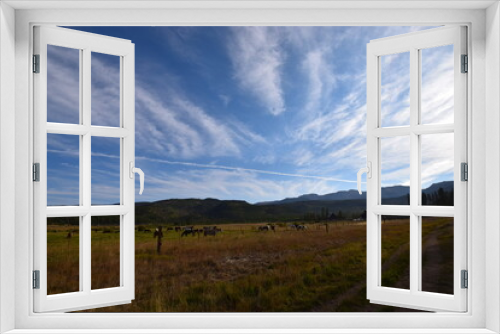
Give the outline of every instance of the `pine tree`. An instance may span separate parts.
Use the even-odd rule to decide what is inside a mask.
[[[422,205],[427,205],[427,195],[424,193],[422,193]]]

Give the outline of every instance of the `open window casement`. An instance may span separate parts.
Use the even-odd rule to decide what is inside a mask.
[[[463,285],[463,278],[467,273],[467,240],[466,236],[467,210],[466,194],[467,184],[463,178],[463,164],[467,162],[466,129],[467,65],[466,28],[455,26],[439,28],[371,41],[367,46],[367,238],[367,298],[373,303],[432,311],[466,312],[467,291]],[[442,138],[449,138],[450,144],[448,175],[452,175],[452,204],[426,203],[430,195],[423,194],[424,184],[429,172],[428,153],[442,144]],[[407,284],[386,284],[384,258],[388,259],[382,237],[397,220],[407,222],[407,233],[400,238],[408,238],[407,248],[393,249],[393,253],[407,251]],[[400,179],[404,186],[409,186],[407,203],[391,203],[382,197],[382,187],[399,184],[384,182],[390,179],[401,165],[398,161],[406,159],[406,175]],[[428,272],[434,270],[444,255],[437,252],[427,254],[425,248],[439,241],[441,237],[451,238],[451,264],[445,270],[446,278],[434,276]],[[452,221],[451,235],[439,234],[429,241],[425,233],[425,222]],[[423,281],[428,279],[435,280],[448,280],[449,290],[445,293],[427,288]],[[444,76],[448,65],[448,80],[435,80],[433,84],[427,79],[427,75]],[[442,162],[438,157],[431,166],[439,171],[447,153],[444,149]],[[446,113],[444,109],[448,110],[448,117],[435,117],[439,114]],[[428,266],[429,256],[435,265]],[[443,57],[448,53],[448,63]],[[393,75],[392,83],[386,82]]]
[[[40,26],[34,28],[33,77],[34,89],[34,256],[33,287],[35,312],[61,312],[128,303],[134,298],[134,172],[140,172],[133,166],[135,157],[134,129],[134,45],[130,41],[60,28]],[[115,252],[108,254],[92,254],[93,231],[94,220],[107,221],[110,217],[117,218],[112,230],[99,232],[120,232]],[[113,284],[102,284],[92,278],[92,256],[109,256],[110,268],[103,268],[118,277]],[[74,225],[74,230],[61,238],[67,241],[47,240],[47,231],[49,220]],[[65,257],[68,267],[64,276],[47,275],[53,256]],[[102,173],[110,180],[117,180],[108,186],[96,183]],[[116,194],[109,203],[105,201],[107,189]],[[51,252],[53,243],[58,243],[61,247],[57,253]],[[114,145],[115,154],[105,150],[109,142]],[[100,59],[107,57],[115,61],[106,63]]]

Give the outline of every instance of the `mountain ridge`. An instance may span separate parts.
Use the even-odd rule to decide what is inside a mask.
[[[366,210],[366,193],[360,195],[356,192],[357,199],[343,199],[352,195],[354,190],[340,192],[340,196],[331,196],[336,193],[323,195],[311,194],[305,194],[293,199],[288,199],[267,203],[260,203],[252,204],[242,200],[221,200],[212,198],[200,199],[195,198],[187,199],[171,199],[152,202],[136,203],[136,225],[157,224],[182,225],[195,225],[241,223],[305,221],[332,220],[344,218],[360,218]],[[384,205],[408,205],[408,187],[397,186],[382,189]],[[440,187],[448,198],[452,198],[453,182],[447,181],[434,184],[422,191],[429,196],[429,202],[438,200],[437,194]],[[442,203],[436,205],[450,205]]]
[[[343,190],[336,192],[322,195],[314,194],[306,194],[291,198],[287,198],[275,201],[268,201],[255,203],[255,205],[276,205],[288,203],[307,201],[336,200],[351,200],[366,199],[366,190],[360,195],[357,190],[351,189],[349,190]],[[399,186],[383,187],[382,190],[382,198],[386,199],[395,198],[409,195],[409,187],[397,185]],[[429,194],[435,192],[441,187],[444,191],[450,191],[453,187],[453,181],[441,181],[443,182],[434,183],[427,188],[423,189],[423,194]]]

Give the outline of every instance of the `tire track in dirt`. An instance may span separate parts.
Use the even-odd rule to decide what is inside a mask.
[[[424,247],[427,251],[426,255],[432,259],[432,264],[426,266],[426,275],[434,277],[438,277],[441,268],[442,258],[438,239],[440,235],[445,232],[438,227],[426,235],[423,242]],[[339,295],[335,298],[327,302],[317,306],[310,311],[314,312],[335,312],[347,300],[355,298],[362,290],[366,288],[366,281],[362,281],[357,283],[349,289]],[[400,256],[408,249],[408,243],[405,243],[397,248],[395,252],[386,260],[382,267],[382,270],[386,270],[399,260]],[[409,279],[409,267],[403,274],[394,287],[399,288],[403,288],[408,285]],[[374,304],[370,304],[357,311],[371,311],[375,310]],[[415,311],[402,308],[394,308],[398,311]]]
[[[337,311],[338,307],[341,306],[344,301],[354,298],[362,290],[366,288],[366,280],[359,282],[346,291],[337,296],[336,298],[327,302],[316,307],[311,310],[313,312],[333,312]],[[395,263],[404,251],[408,245],[407,243],[400,246],[383,265],[383,269],[387,269],[394,263]]]
[[[453,284],[453,276],[449,277],[449,279],[441,280],[443,272],[445,272],[447,268],[445,267],[447,259],[444,255],[446,247],[439,239],[447,233],[447,228],[453,228],[453,223],[449,223],[445,225],[436,227],[424,240],[423,247],[425,251],[422,255],[423,256],[422,281],[422,289],[423,291],[453,294],[453,285],[449,286],[450,283]]]
[[[438,278],[443,268],[442,244],[439,242],[439,238],[447,232],[441,226],[437,226],[424,237],[422,244],[423,253],[422,255],[429,259],[425,264],[425,267],[421,270],[423,275],[425,272],[425,277],[431,277]],[[422,279],[422,291],[437,292],[440,287],[440,282],[437,280]],[[408,268],[404,273],[400,279],[395,285],[396,288],[401,288],[408,285],[403,282],[409,282],[410,273]]]

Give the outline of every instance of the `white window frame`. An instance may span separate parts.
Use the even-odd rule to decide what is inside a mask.
[[[500,264],[499,258],[500,230],[497,223],[500,218],[500,176],[498,172],[500,137],[498,133],[500,101],[498,92],[500,88],[500,14],[497,1],[477,2],[470,1],[396,2],[361,2],[335,1],[330,3],[311,1],[274,1],[254,3],[242,2],[235,4],[216,2],[165,2],[161,4],[144,1],[142,5],[135,2],[79,2],[72,5],[83,9],[57,8],[71,6],[67,3],[43,1],[31,2],[8,1],[0,4],[0,24],[2,28],[0,35],[0,85],[0,181],[4,182],[0,190],[0,313],[0,331],[15,329],[14,333],[36,333],[38,329],[54,329],[49,332],[77,333],[77,329],[88,329],[87,333],[103,333],[113,329],[119,332],[144,333],[146,329],[165,329],[161,332],[181,332],[175,328],[192,328],[191,332],[249,332],[245,328],[252,328],[254,332],[281,332],[287,329],[292,332],[318,332],[385,333],[419,332],[424,333],[491,333],[500,331]],[[32,160],[32,118],[30,62],[33,24],[54,24],[63,25],[399,25],[403,24],[416,25],[464,24],[469,27],[469,49],[471,74],[468,79],[469,117],[468,121],[470,164],[469,199],[469,219],[468,266],[470,271],[468,295],[469,304],[468,313],[404,314],[368,313],[225,314],[34,314],[30,284],[32,262],[30,258],[33,214],[31,201],[32,185],[29,177]],[[130,6],[134,8],[109,10],[94,9],[98,7]],[[161,6],[169,8],[147,10],[147,6]],[[13,10],[10,5],[27,10]],[[15,171],[15,182],[9,179]],[[389,9],[396,5],[400,9]]]
[[[468,73],[461,73],[461,56],[467,53],[466,28],[462,26],[448,26],[373,40],[367,45],[367,165],[371,167],[371,176],[367,182],[367,297],[373,303],[436,311],[449,311],[464,312],[467,308],[467,290],[461,287],[461,270],[467,270],[467,240],[466,236],[467,220],[467,182],[461,181],[460,169],[462,163],[467,163],[467,133],[466,129],[467,79]],[[454,107],[454,122],[450,124],[421,124],[421,50],[445,45],[453,45]],[[422,253],[421,218],[426,217],[452,217],[454,221],[453,227],[454,251],[453,294],[440,294],[421,291],[422,265]],[[421,202],[421,135],[440,134],[453,133],[454,151],[454,206],[423,206]],[[381,251],[382,247],[382,215],[407,216],[409,220],[410,264],[410,285],[408,290],[385,287],[381,285],[382,265]],[[404,126],[382,127],[381,96],[382,56],[407,52],[409,56],[410,104],[409,124]],[[399,137],[406,136],[410,140],[409,151],[410,203],[406,205],[383,205],[381,192],[382,138]]]
[[[135,158],[135,135],[134,44],[127,40],[104,36],[57,27],[37,26],[34,29],[34,54],[39,55],[39,73],[33,74],[34,94],[34,148],[34,162],[39,164],[39,181],[33,184],[34,202],[34,218],[33,222],[34,238],[34,270],[39,270],[39,288],[34,290],[34,312],[72,311],[128,303],[134,298],[135,276],[134,260],[135,254],[135,203],[134,180],[131,176]],[[47,122],[47,82],[48,74],[47,53],[48,45],[55,45],[78,50],[80,62],[79,83],[80,99],[78,108],[80,116],[78,124]],[[47,218],[54,217],[79,217],[79,290],[75,292],[47,295]],[[80,147],[79,151],[80,171],[79,187],[80,191],[79,206],[47,206],[47,134],[78,135]],[[120,223],[119,228],[120,233],[119,252],[120,259],[119,286],[102,289],[91,289],[91,220],[93,216],[119,216]],[[93,125],[91,118],[91,73],[92,51],[119,57],[119,77],[120,101],[118,119],[119,127],[99,126]],[[119,140],[120,201],[119,205],[91,205],[91,146],[92,138],[115,138]]]

